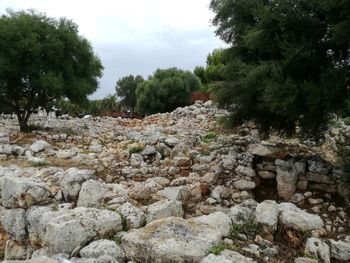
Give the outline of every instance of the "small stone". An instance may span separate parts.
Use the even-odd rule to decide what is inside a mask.
[[[241,179],[239,180],[234,182],[233,185],[236,189],[245,190],[251,190],[255,188],[256,187],[256,183],[253,181],[252,181],[245,179]]]

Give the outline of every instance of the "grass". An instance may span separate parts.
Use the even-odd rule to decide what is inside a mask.
[[[336,120],[332,119],[333,120],[330,120],[329,124],[331,128],[341,128],[341,127],[340,123]]]
[[[131,154],[135,153],[139,153],[145,148],[138,146],[134,147],[133,147],[129,149],[129,153]]]
[[[68,137],[77,135],[77,132],[75,131],[71,128],[64,127],[66,128],[62,128],[61,127],[60,132],[66,134]]]
[[[202,141],[206,143],[210,143],[211,142],[217,138],[217,134],[214,132],[208,132],[202,139]]]
[[[30,163],[32,167],[44,167],[49,165],[49,162],[45,160],[46,161],[38,162],[32,162]]]
[[[258,231],[258,226],[254,220],[249,220],[249,221],[243,224],[232,224],[231,226],[230,233],[230,237],[233,239],[238,237],[240,235],[238,234],[243,234],[247,236],[249,238],[254,238]]]
[[[224,242],[220,242],[220,243],[215,245],[208,250],[208,254],[220,255],[222,251],[227,250],[225,249],[232,250],[238,250],[238,247],[236,245],[232,244],[233,245]]]
[[[123,231],[127,231],[129,230],[128,221],[127,219],[123,214],[119,213],[120,216],[122,221]]]
[[[222,254],[220,253],[226,249],[229,249],[230,247],[230,245],[224,242],[222,242],[220,243],[216,245],[215,245],[209,249],[208,254],[212,254],[217,255]]]
[[[113,237],[109,237],[108,239],[115,242],[119,247],[121,244],[121,238],[118,236],[111,236]]]

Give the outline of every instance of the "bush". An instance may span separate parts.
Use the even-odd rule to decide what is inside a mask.
[[[159,69],[146,81],[140,84],[136,89],[137,103],[137,111],[143,114],[152,114],[157,113],[170,112],[174,110],[178,107],[182,107],[188,105],[190,102],[190,93],[201,88],[200,80],[193,73],[175,68],[172,68],[163,70]]]

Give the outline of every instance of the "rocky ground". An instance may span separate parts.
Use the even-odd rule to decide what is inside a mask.
[[[330,262],[350,262],[350,220],[344,199],[350,196],[340,182],[341,170],[336,166],[334,150],[336,141],[343,140],[342,134],[350,130],[344,126],[330,130],[327,136],[327,142],[318,147],[311,141],[287,140],[273,136],[267,141],[260,140],[253,125],[247,125],[234,131],[223,130],[217,121],[228,113],[217,109],[211,102],[202,103],[198,102],[194,105],[178,109],[171,113],[154,115],[141,120],[86,117],[82,119],[74,119],[67,116],[60,119],[32,118],[32,124],[41,128],[29,134],[18,133],[15,120],[0,118],[0,195],[1,199],[0,258],[8,262],[22,262],[121,263],[125,262],[144,263],[151,262],[162,263],[189,262],[216,263],[239,262],[293,262],[297,263]]]

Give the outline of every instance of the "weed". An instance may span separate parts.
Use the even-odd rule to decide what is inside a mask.
[[[333,120],[330,120],[329,124],[331,128],[341,128],[341,127],[340,123],[336,120],[332,119]]]
[[[39,161],[33,162],[33,161],[30,163],[32,167],[44,167],[49,165],[49,163],[45,160],[41,161]]]
[[[226,249],[229,249],[230,245],[224,242],[222,242],[220,243],[216,245],[215,245],[209,249],[208,254],[211,254],[218,255],[223,251]]]
[[[77,135],[77,132],[75,131],[71,128],[63,127],[65,128],[62,128],[61,127],[60,132],[65,134],[69,137]]]
[[[215,139],[216,139],[217,135],[215,132],[208,132],[202,139],[203,142],[208,143],[209,143]]]
[[[230,234],[231,238],[237,238],[239,234],[243,234],[250,238],[254,238],[258,231],[258,226],[254,220],[250,220],[243,224],[233,224],[231,225]]]
[[[139,153],[145,148],[138,146],[134,147],[133,147],[129,149],[129,153],[131,154],[138,153]]]
[[[128,231],[129,229],[128,221],[127,219],[123,214],[119,213],[120,216],[122,221],[123,231]]]
[[[109,240],[113,241],[119,246],[121,243],[121,237],[117,236],[112,236],[108,238]]]

